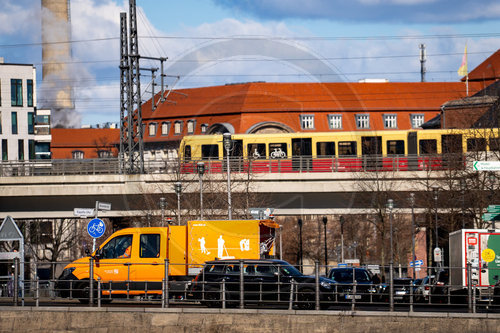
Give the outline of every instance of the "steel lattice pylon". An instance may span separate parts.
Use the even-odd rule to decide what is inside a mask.
[[[139,173],[144,173],[144,150],[140,84],[139,61],[137,25],[136,14],[136,5],[135,0],[129,0],[129,11],[130,21],[129,34],[127,39],[127,26],[126,13],[120,13],[120,54],[121,52],[120,69],[121,74],[120,83],[120,96],[121,100],[120,119],[120,153],[121,171],[128,174]]]

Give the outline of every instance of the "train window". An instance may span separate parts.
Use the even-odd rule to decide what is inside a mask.
[[[456,135],[452,134],[450,135],[442,135],[442,153],[445,154],[461,153],[463,152],[462,139],[462,135]]]
[[[285,143],[270,143],[269,146],[269,153],[271,158],[286,158],[287,156],[287,144]]]
[[[500,138],[490,138],[489,141],[489,150],[492,151],[500,151]]]
[[[403,155],[405,154],[404,141],[402,140],[390,140],[392,141],[387,141],[387,154],[390,155],[395,154],[399,155]]]
[[[357,155],[357,148],[356,150],[357,145],[356,141],[345,141],[343,142],[339,142],[338,145],[338,154],[339,156],[346,155]]]
[[[191,160],[191,147],[190,145],[186,145],[184,148],[184,160],[187,161]]]
[[[436,154],[437,152],[437,141],[433,139],[431,139],[426,140],[419,140],[419,150],[420,154]]]
[[[486,151],[486,139],[484,138],[469,138],[471,139],[467,139],[467,151]]]
[[[219,149],[218,145],[213,145],[202,145],[202,159],[215,159],[219,158]]]
[[[335,142],[317,142],[317,156],[334,156],[335,154]]]
[[[248,144],[247,149],[248,156],[249,158],[260,159],[265,159],[266,157],[266,153],[265,144],[261,143],[254,143],[252,144]]]

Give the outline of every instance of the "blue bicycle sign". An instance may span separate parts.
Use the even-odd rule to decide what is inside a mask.
[[[87,227],[87,231],[90,236],[94,238],[98,238],[102,236],[104,233],[106,228],[104,223],[101,219],[95,218],[88,223]]]

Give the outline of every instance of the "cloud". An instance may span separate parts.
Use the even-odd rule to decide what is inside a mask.
[[[243,13],[250,13],[258,17],[269,19],[299,18],[306,19],[322,19],[336,21],[390,22],[407,23],[455,23],[486,20],[500,19],[500,5],[497,0],[483,0],[480,4],[464,0],[354,0],[350,1],[340,0],[310,0],[306,1],[290,0],[243,0],[239,1],[225,0],[212,0],[218,5]]]

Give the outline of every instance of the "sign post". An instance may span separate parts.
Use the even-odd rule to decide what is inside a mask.
[[[74,216],[78,216],[82,218],[86,218],[90,216],[94,216],[94,218],[88,223],[87,227],[87,231],[92,238],[93,236],[93,243],[92,252],[96,251],[95,250],[96,244],[96,238],[100,237],[104,234],[105,230],[105,226],[104,222],[100,219],[98,217],[99,210],[106,211],[111,210],[111,203],[103,202],[96,201],[95,205],[95,209],[93,208],[74,208]]]

